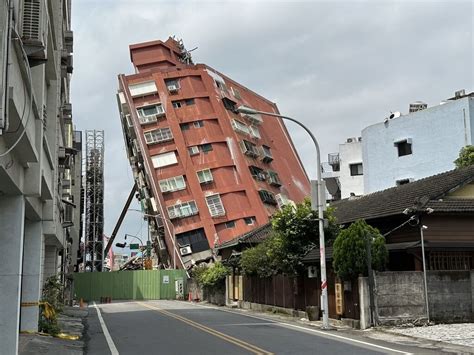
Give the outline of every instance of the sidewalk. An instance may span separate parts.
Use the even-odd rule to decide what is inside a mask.
[[[87,308],[65,307],[63,311],[58,318],[58,322],[62,332],[71,335],[76,335],[80,337],[78,340],[72,340],[62,339],[50,336],[35,334],[20,334],[19,341],[19,354],[24,355],[49,354],[56,355],[82,355],[84,352],[84,339],[83,341],[85,319],[88,315],[89,310]]]

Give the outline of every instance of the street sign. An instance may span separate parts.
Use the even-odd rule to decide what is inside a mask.
[[[131,244],[129,245],[131,250],[136,250],[140,249],[140,247],[138,243],[136,244]]]

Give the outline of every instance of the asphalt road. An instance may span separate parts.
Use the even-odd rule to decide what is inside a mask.
[[[213,308],[202,307],[184,302],[174,301],[139,301],[97,305],[97,310],[91,309],[89,313],[88,328],[87,353],[94,355],[113,354],[268,354],[386,354],[417,353],[416,348],[379,341],[375,341],[338,331],[322,331],[306,327],[284,323],[264,318],[259,318]]]

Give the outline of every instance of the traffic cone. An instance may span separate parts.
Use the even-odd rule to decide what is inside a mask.
[[[188,301],[191,302],[192,300],[192,295],[190,291],[188,294]]]

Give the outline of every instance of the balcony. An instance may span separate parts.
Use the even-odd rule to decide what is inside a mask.
[[[332,166],[333,171],[339,171],[340,169],[340,158],[339,153],[331,153],[329,154],[328,155],[328,164]]]

